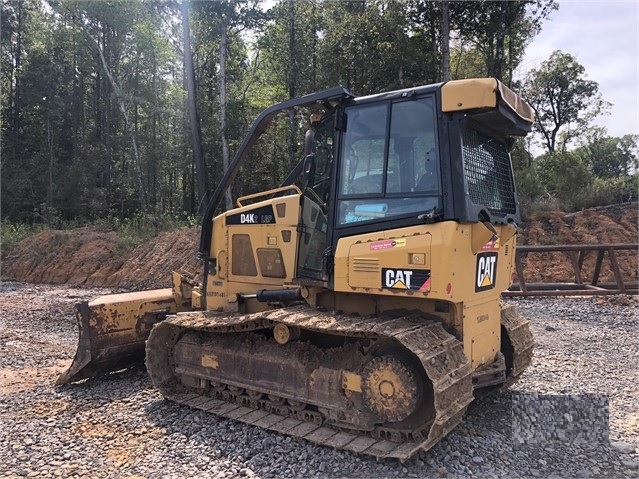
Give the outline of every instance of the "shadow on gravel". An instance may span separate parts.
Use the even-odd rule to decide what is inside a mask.
[[[608,398],[604,395],[538,395],[512,391],[487,397],[472,403],[462,423],[431,450],[418,454],[403,464],[393,460],[377,461],[371,457],[327,448],[194,409],[161,399],[157,393],[150,394],[151,382],[143,368],[138,367],[58,388],[58,392],[68,397],[70,401],[99,405],[131,396],[133,401],[141,401],[139,408],[148,421],[162,432],[164,447],[174,452],[184,448],[198,451],[198,457],[207,457],[202,471],[216,472],[218,466],[236,476],[281,477],[351,477],[355,478],[410,477],[518,476],[529,477],[636,477],[637,458],[632,446],[616,443],[610,444],[608,434]]]
[[[112,401],[124,398],[136,393],[143,389],[151,388],[152,386],[150,379],[143,364],[138,364],[123,370],[112,372],[106,375],[91,378],[78,382],[54,387],[57,393],[72,400],[79,400],[91,402],[98,400],[102,402],[106,400]]]
[[[470,427],[474,425],[485,427],[479,435],[500,434],[509,438],[513,445],[534,444],[556,441],[566,443],[609,445],[609,415],[608,396],[592,394],[535,394],[510,391],[501,394],[496,394],[473,402],[468,409],[464,422]]]
[[[145,407],[147,418],[157,426],[166,429],[169,442],[172,436],[179,439],[186,435],[189,443],[212,459],[235,464],[241,469],[249,469],[258,477],[347,477],[352,478],[415,477],[437,477],[436,469],[415,457],[402,464],[396,460],[377,460],[373,457],[329,448],[306,441],[249,425],[168,401],[163,400],[148,403]]]
[[[481,399],[471,404],[462,424],[443,440],[453,442],[457,449],[471,456],[473,474],[490,474],[494,465],[498,465],[508,475],[522,475],[526,477],[637,477],[638,462],[634,447],[621,442],[611,442],[609,436],[609,402],[607,394],[537,394],[509,391]]]
[[[192,445],[206,448],[213,459],[235,462],[262,477],[305,475],[360,477],[457,477],[467,475],[521,475],[527,477],[615,477],[632,475],[632,460],[627,468],[624,463],[631,459],[610,446],[608,438],[608,398],[602,395],[543,395],[525,394],[514,391],[490,396],[472,403],[463,422],[431,450],[419,453],[404,464],[391,460],[377,461],[372,457],[334,450],[227,419],[166,401],[155,401],[146,405],[147,418],[166,430],[168,435],[186,436]],[[341,469],[349,464],[357,464],[356,469]],[[596,457],[595,462],[585,460]]]

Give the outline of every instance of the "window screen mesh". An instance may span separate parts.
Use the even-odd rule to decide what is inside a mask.
[[[509,155],[505,145],[472,129],[467,129],[464,133],[463,155],[464,159],[465,177],[469,190],[469,195],[472,202],[477,205],[482,206],[493,212],[505,214],[514,214],[516,210]]]

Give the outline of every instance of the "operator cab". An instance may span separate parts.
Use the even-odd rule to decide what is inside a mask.
[[[495,224],[517,223],[519,216],[509,150],[509,136],[523,132],[520,119],[507,117],[507,109],[482,106],[473,110],[464,106],[457,111],[443,112],[442,89],[440,84],[365,97],[350,99],[324,116],[314,127],[314,140],[307,161],[302,211],[297,277],[330,282],[332,257],[339,238],[451,219],[463,223],[483,221]]]
[[[315,126],[312,153],[307,159],[306,182],[302,204],[303,233],[300,237],[298,265],[298,276],[327,281],[330,273],[331,245],[337,238],[370,230],[387,229],[379,224],[391,220],[400,221],[404,225],[417,223],[419,215],[429,212],[440,213],[443,206],[435,93],[413,97],[392,99],[372,97],[358,101],[326,116]]]

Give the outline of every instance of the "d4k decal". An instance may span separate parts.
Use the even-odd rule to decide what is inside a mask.
[[[430,270],[420,269],[404,269],[382,268],[382,279],[381,277],[382,288],[387,289],[400,289],[418,291],[430,291]]]
[[[498,253],[493,252],[478,253],[475,280],[475,291],[479,292],[491,289],[495,287],[496,281],[497,263]]]
[[[254,209],[247,212],[233,214],[226,216],[226,225],[242,225],[265,224],[275,224],[276,222],[272,206],[270,205],[265,206]]]

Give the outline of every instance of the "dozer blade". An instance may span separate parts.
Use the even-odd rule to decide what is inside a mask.
[[[56,380],[56,386],[123,369],[144,358],[145,350],[145,342],[154,324],[165,319],[167,314],[175,313],[178,307],[172,288],[101,296],[88,302],[82,302],[75,305],[75,312],[79,329],[78,347],[72,365]]]

